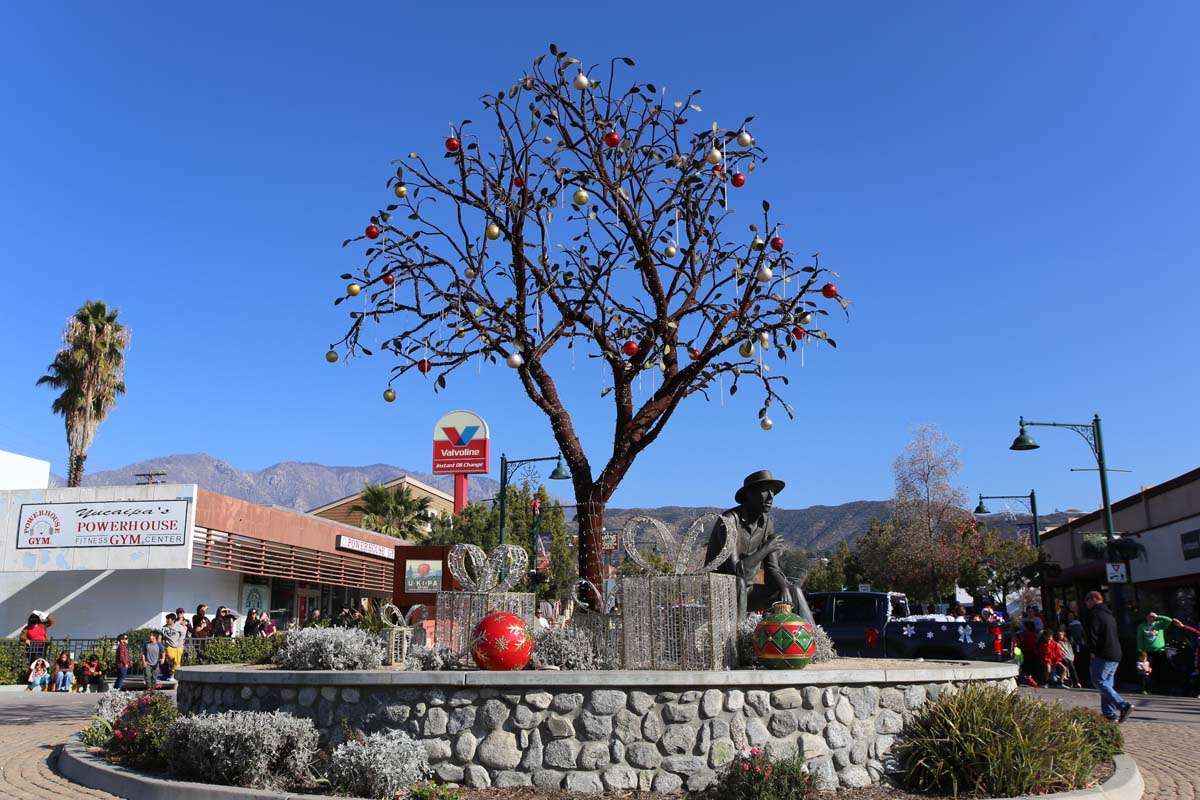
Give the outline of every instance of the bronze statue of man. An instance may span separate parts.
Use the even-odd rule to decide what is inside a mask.
[[[774,497],[785,487],[784,481],[773,478],[770,470],[761,470],[746,477],[741,488],[735,494],[737,506],[722,513],[714,526],[708,546],[706,560],[711,562],[726,548],[728,537],[735,536],[730,556],[714,570],[719,573],[734,575],[737,580],[739,618],[744,618],[749,612],[769,609],[774,602],[782,601],[792,604],[794,611],[813,625],[811,613],[800,589],[789,581],[780,564],[780,553],[786,545],[775,533],[770,515]],[[764,584],[754,582],[760,568],[764,574]]]

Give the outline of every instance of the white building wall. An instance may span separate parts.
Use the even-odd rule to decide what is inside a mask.
[[[1131,580],[1138,583],[1182,576],[1200,574],[1200,559],[1185,559],[1181,537],[1184,533],[1200,529],[1200,514],[1142,532],[1134,538],[1146,548],[1146,559],[1136,558],[1130,561],[1130,572]]]
[[[20,490],[45,489],[49,487],[50,462],[32,458],[9,452],[0,450],[0,490]]]

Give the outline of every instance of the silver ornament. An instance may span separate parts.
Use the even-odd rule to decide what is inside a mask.
[[[748,147],[754,144],[754,138],[748,131],[742,130],[737,137],[737,143],[743,147]]]
[[[586,90],[590,85],[590,80],[581,70],[573,80],[573,86],[579,90]]]
[[[506,362],[509,367],[516,368],[523,366],[524,360],[521,354],[517,352],[513,352],[506,357]]]
[[[768,417],[763,417],[760,422],[760,426],[764,431],[768,431],[772,429],[774,424],[772,420]]]
[[[773,276],[773,272],[769,266],[764,265],[759,268],[756,274],[757,280],[761,282],[768,282]]]

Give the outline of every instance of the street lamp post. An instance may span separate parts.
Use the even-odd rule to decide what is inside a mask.
[[[974,512],[976,515],[991,514],[990,510],[984,505],[984,500],[991,499],[1021,500],[1027,502],[1030,508],[1033,520],[1032,544],[1036,547],[1040,547],[1040,542],[1039,523],[1036,502],[1036,494],[1033,489],[1028,495],[1012,496],[989,496],[979,495],[979,503]]]
[[[521,464],[557,460],[557,465],[548,477],[552,480],[567,480],[571,478],[570,472],[563,466],[561,454],[556,456],[550,457],[523,459],[508,459],[502,452],[500,459],[499,513],[500,517],[500,544],[506,544],[506,500],[509,472],[510,467]]]
[[[1096,414],[1090,424],[1083,424],[1027,421],[1022,416],[1019,420],[1019,434],[1009,448],[1016,451],[1024,451],[1038,449],[1039,445],[1025,432],[1027,427],[1038,426],[1068,428],[1076,432],[1087,442],[1097,462],[1100,479],[1102,499],[1102,511],[1104,519],[1108,561],[1117,561],[1114,526],[1108,486],[1107,470],[1102,439],[1100,416]],[[1119,616],[1124,614],[1122,584],[1115,584],[1113,590],[1115,607]]]

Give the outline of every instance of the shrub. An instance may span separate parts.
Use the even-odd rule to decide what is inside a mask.
[[[700,800],[802,800],[812,793],[812,784],[802,756],[796,756],[782,761],[771,761],[760,748],[742,749],[733,761],[724,768],[713,785],[699,795]]]
[[[197,779],[206,782],[250,788],[291,789],[310,783],[310,765],[316,760],[318,735],[312,721],[279,712],[228,711],[220,714],[183,717],[176,720],[166,735],[164,749],[172,754],[170,770],[174,776]]]
[[[400,730],[388,730],[342,743],[332,753],[329,760],[327,775],[330,785],[337,792],[358,797],[388,799],[423,780],[430,772],[425,748]]]
[[[113,725],[112,736],[108,743],[108,752],[123,764],[140,769],[159,770],[166,765],[161,745],[168,730],[178,716],[178,710],[173,697],[159,692],[145,692],[131,700]]]
[[[534,647],[531,663],[536,670],[551,666],[566,670],[584,670],[599,669],[601,665],[595,651],[595,646],[591,636],[578,627],[556,627],[535,629],[534,638]]]
[[[457,787],[431,783],[422,783],[412,787],[409,794],[410,800],[462,800],[463,790]]]
[[[122,692],[113,691],[102,693],[93,713],[94,717],[111,723],[116,721],[132,702],[136,702],[142,697],[151,694],[150,692],[143,692],[138,695],[133,695]]]
[[[435,644],[431,646],[416,644],[410,644],[406,661],[406,669],[414,671],[431,671],[448,670],[465,666],[465,656],[454,654],[446,644]]]
[[[86,747],[101,748],[107,748],[112,738],[113,722],[95,716],[92,721],[81,733],[81,741]]]
[[[1099,761],[1111,760],[1114,755],[1124,752],[1123,734],[1118,723],[1107,719],[1097,711],[1086,708],[1072,708],[1068,715],[1083,728],[1088,742]]]
[[[286,638],[286,634],[278,633],[268,637],[212,638],[190,640],[189,645],[192,649],[188,663],[193,665],[249,663],[254,664],[269,663],[277,649],[282,646]]]
[[[346,628],[325,628],[313,627],[288,633],[284,644],[276,650],[273,659],[281,668],[299,670],[342,670],[375,669],[382,667],[385,647],[380,638],[362,630]]]
[[[1085,787],[1099,759],[1084,725],[1067,709],[991,685],[970,685],[923,706],[917,713],[900,750],[906,772],[904,781],[911,790],[974,794],[987,797],[1010,797],[1073,790]]]

